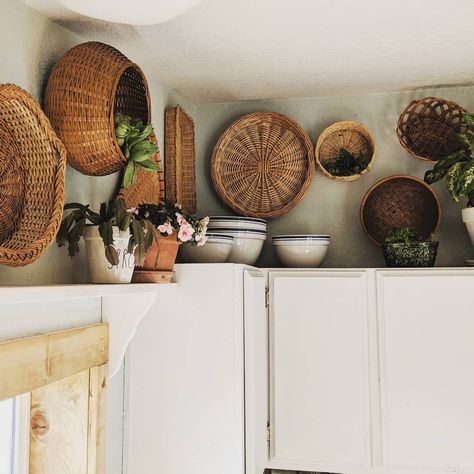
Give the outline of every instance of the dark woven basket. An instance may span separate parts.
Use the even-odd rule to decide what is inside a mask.
[[[365,195],[361,203],[360,216],[362,226],[370,239],[377,245],[381,245],[388,233],[394,229],[408,227],[413,229],[421,236],[423,240],[427,240],[438,228],[441,218],[441,210],[439,200],[431,187],[417,178],[406,175],[395,175],[383,179],[372,186]]]
[[[435,97],[427,97],[422,99],[412,101],[400,116],[397,126],[397,133],[400,143],[408,152],[417,157],[429,161],[436,161],[458,150],[461,146],[456,136],[457,133],[462,133],[467,129],[463,119],[463,114],[467,111],[456,103]]]

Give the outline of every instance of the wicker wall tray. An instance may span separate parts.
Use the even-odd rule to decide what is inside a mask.
[[[114,126],[114,116],[117,111],[137,119],[140,118],[148,122],[151,118],[151,107],[147,82],[140,68],[113,47],[97,42],[89,42],[77,46],[68,51],[56,64],[48,80],[45,95],[45,111],[56,131],[67,149],[69,161],[72,167],[85,174],[97,176],[110,174],[119,170],[125,165],[126,159],[116,142]]]
[[[258,112],[246,115],[234,122],[224,133],[214,147],[211,174],[216,191],[226,204],[241,215],[268,218],[278,217],[290,211],[302,198],[310,186],[314,171],[314,162],[311,142],[306,132],[294,121],[283,114]]]
[[[361,223],[369,238],[378,245],[382,244],[387,234],[395,228],[411,227],[425,239],[437,230],[441,219],[441,210],[438,198],[430,186],[417,178],[405,175],[395,175],[383,179],[372,186],[363,198],[360,213]]]
[[[166,198],[171,201],[180,203],[185,210],[190,213],[196,213],[196,192],[195,169],[195,139],[194,122],[184,111],[180,106],[167,109],[165,113],[165,132],[166,166],[165,170],[166,176]]]
[[[467,129],[462,116],[466,111],[456,103],[434,97],[427,97],[422,99],[412,101],[402,113],[397,123],[397,133],[400,143],[408,152],[417,157],[429,161],[436,161],[460,148],[460,144],[456,137],[456,133],[463,132]]]
[[[27,93],[16,85],[6,84],[0,86],[0,264],[16,267],[26,265],[36,260],[53,242],[60,224],[64,202],[64,190],[66,150],[55,134],[49,122],[36,101]]]
[[[332,179],[339,181],[353,181],[370,171],[376,152],[376,144],[374,139],[368,129],[358,122],[348,121],[342,121],[336,123],[325,129],[318,139],[315,150],[316,163],[323,174]],[[345,149],[354,155],[362,153],[367,156],[371,157],[367,168],[359,174],[348,176],[335,176],[328,172],[324,165],[338,159],[341,148]]]

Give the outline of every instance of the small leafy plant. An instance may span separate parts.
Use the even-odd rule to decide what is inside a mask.
[[[466,133],[456,134],[461,145],[461,149],[439,160],[435,165],[433,169],[426,172],[424,179],[428,184],[432,184],[446,177],[446,185],[449,193],[455,202],[459,202],[460,198],[464,197],[468,197],[468,207],[474,207],[474,114],[464,114],[463,117],[468,129]]]
[[[174,231],[177,236],[177,240],[181,242],[190,242],[195,245],[200,246],[204,245],[207,240],[206,234],[209,221],[208,217],[199,219],[183,211],[180,206],[169,201],[164,201],[158,204],[143,204],[137,207],[137,213],[139,217],[152,223],[159,232],[163,235],[171,235]]]
[[[402,243],[409,245],[415,243],[423,241],[421,237],[417,232],[411,228],[406,227],[404,228],[395,228],[390,231],[387,235],[384,241],[385,244]]]
[[[337,160],[325,164],[324,166],[329,173],[334,176],[351,176],[362,173],[366,169],[370,162],[370,158],[363,153],[355,154],[350,153],[347,149],[341,147]]]
[[[118,113],[115,116],[115,131],[117,142],[128,161],[123,176],[123,187],[127,188],[136,181],[136,171],[138,167],[146,171],[153,172],[159,171],[157,164],[151,159],[156,153],[158,149],[156,145],[150,140],[150,136],[153,130],[152,124],[144,124],[142,120],[135,120],[128,116]]]
[[[56,240],[59,247],[63,247],[67,243],[69,256],[73,257],[79,250],[79,240],[83,236],[87,224],[98,226],[100,235],[104,244],[105,255],[109,263],[114,266],[119,264],[119,258],[117,250],[114,245],[113,234],[113,227],[117,226],[121,231],[130,231],[130,236],[128,244],[128,252],[134,254],[137,263],[141,263],[146,252],[152,244],[156,232],[152,222],[139,216],[131,209],[126,209],[125,202],[121,197],[106,203],[101,203],[99,213],[92,211],[89,206],[78,203],[71,203],[64,206],[65,211],[72,211],[62,220]]]

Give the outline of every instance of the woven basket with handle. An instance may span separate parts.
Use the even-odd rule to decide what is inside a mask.
[[[376,143],[370,131],[360,123],[351,121],[342,121],[336,123],[325,129],[318,139],[315,150],[316,163],[323,174],[331,179],[344,182],[356,180],[361,176],[369,172],[375,158],[376,150]],[[361,173],[348,176],[334,176],[326,169],[325,165],[338,159],[341,148],[344,149],[353,155],[363,154],[371,159],[369,164]]]
[[[314,163],[312,145],[307,133],[295,122],[283,114],[267,112],[257,112],[243,116],[232,124],[220,138],[213,150],[211,173],[215,189],[223,201],[240,215],[267,218],[278,217],[288,212],[301,200],[311,184],[314,172]]]
[[[463,119],[463,114],[467,111],[456,103],[435,97],[427,97],[412,101],[402,113],[399,118],[397,126],[397,135],[402,146],[412,155],[427,161],[437,161],[462,147],[455,134],[466,132],[466,126]]]
[[[149,92],[146,80],[140,68],[115,48],[99,42],[89,42],[77,46],[68,51],[56,64],[48,80],[45,95],[45,110],[55,130],[67,149],[69,164],[84,174],[98,176],[107,175],[120,170],[127,162],[117,143],[115,135],[114,116],[118,112],[149,123],[151,116],[151,109]]]
[[[0,85],[0,264],[15,267],[23,266],[31,263],[41,256],[54,240],[61,221],[64,202],[64,190],[66,155],[66,150],[54,132],[48,120],[35,100],[26,92],[17,86],[10,84]]]

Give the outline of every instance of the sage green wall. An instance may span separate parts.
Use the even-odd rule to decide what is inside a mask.
[[[0,51],[0,83],[14,83],[22,87],[41,101],[48,75],[52,67],[62,54],[75,45],[87,41],[94,40],[101,41],[101,37],[92,33],[87,37],[81,37],[44,17],[34,10],[15,0],[2,0],[2,13],[0,17],[0,41],[3,46]],[[88,275],[85,254],[82,247],[80,254],[74,259],[69,258],[65,249],[58,249],[55,244],[37,262],[22,268],[10,268],[0,265],[0,284],[25,285],[88,282]],[[66,180],[66,202],[77,201],[94,205],[111,197],[118,180],[118,174],[102,177],[91,177],[83,175],[68,166]],[[195,105],[148,73],[145,67],[144,71],[148,79],[152,101],[153,120],[162,157],[163,151],[164,109],[179,103],[193,116],[195,112]],[[139,58],[131,58],[138,62]]]
[[[197,131],[197,180],[198,210],[200,214],[218,215],[233,213],[220,200],[214,191],[210,176],[210,164],[213,147],[219,137],[234,120],[244,114],[256,111],[273,111],[286,114],[296,120],[309,134],[314,143],[324,128],[339,120],[353,120],[363,122],[375,136],[378,148],[376,161],[371,172],[354,182],[344,183],[333,181],[316,172],[312,185],[303,200],[290,213],[269,222],[269,234],[304,233],[329,233],[332,238],[328,256],[324,263],[325,267],[376,267],[384,265],[380,249],[369,241],[362,229],[359,220],[359,205],[366,190],[375,182],[385,176],[401,173],[410,174],[422,178],[429,164],[410,155],[400,146],[395,131],[398,118],[405,106],[413,99],[432,95],[454,100],[469,110],[474,110],[474,87],[429,89],[405,92],[338,97],[306,98],[291,100],[258,101],[206,104],[198,105],[196,117]],[[448,196],[443,184],[434,185],[442,203],[443,217],[441,228],[437,234],[440,242],[438,265],[447,266],[461,266],[465,258],[472,258],[474,253],[461,219],[460,206],[453,204]],[[278,263],[268,238],[258,264],[262,266],[273,266]]]

